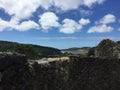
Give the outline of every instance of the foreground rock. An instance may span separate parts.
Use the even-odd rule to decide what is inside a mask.
[[[99,45],[96,47],[95,52],[95,57],[102,58],[104,58],[109,59],[107,58],[112,59],[116,58],[120,59],[120,44],[116,43],[115,42],[108,39],[104,39],[106,40],[101,41]]]
[[[9,53],[0,53],[0,90],[33,90],[32,87],[33,87],[31,82],[33,77],[32,74],[31,67],[30,69],[29,65],[27,61],[27,59],[24,55]]]
[[[0,90],[120,90],[120,60],[118,59],[104,59],[86,58],[70,57],[71,58],[66,57],[62,58],[51,58],[35,61],[28,61],[25,56],[17,54],[9,54],[3,53],[5,54],[0,54]]]

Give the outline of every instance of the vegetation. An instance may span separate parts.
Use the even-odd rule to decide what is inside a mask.
[[[25,54],[29,59],[37,59],[45,57],[54,57],[60,54],[61,54],[60,50],[53,48],[36,45],[28,44],[20,44],[15,42],[1,41],[0,42],[0,52],[16,52],[21,54]]]
[[[118,44],[120,44],[120,41],[117,41]]]
[[[88,57],[93,57],[95,54],[95,48],[97,47],[92,47],[94,48],[89,49],[88,53]]]
[[[67,52],[63,53],[61,53],[61,51],[57,49],[49,47],[39,46],[40,45],[25,44],[20,44],[15,42],[1,41],[0,42],[0,52],[16,52],[22,54],[24,54],[28,57],[26,58],[33,59],[39,59],[44,57],[48,58],[46,57],[57,57],[70,56],[75,55],[82,58],[89,57],[93,57],[95,56],[94,51],[95,53],[95,48],[97,47],[91,47],[93,48],[88,47],[76,48],[63,49],[62,51],[66,51]],[[79,50],[85,50],[89,52],[87,53],[77,53],[79,54],[75,53],[77,54],[72,53],[73,50],[73,52],[75,52]],[[118,44],[120,44],[120,41],[117,41]],[[68,51],[70,51],[72,52],[68,52],[67,51]]]

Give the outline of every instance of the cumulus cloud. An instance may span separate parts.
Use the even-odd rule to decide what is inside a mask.
[[[14,16],[21,19],[25,19],[30,17],[37,9],[37,8],[41,7],[45,9],[49,9],[49,7],[53,6],[53,5],[60,9],[66,11],[64,10],[68,10],[77,9],[79,6],[84,5],[89,7],[96,3],[100,4],[105,0],[71,0],[73,1],[69,0],[28,0],[30,1],[22,0],[0,0],[0,8],[4,9],[6,13],[7,13],[12,16]],[[54,5],[53,3],[54,1]]]
[[[39,25],[33,21],[30,20],[22,22],[23,23],[18,23],[16,19],[16,22],[15,20],[7,21],[0,19],[0,31],[4,31],[7,27],[7,30],[11,30],[14,29],[20,31],[26,31],[32,29],[38,29],[39,27]]]
[[[46,9],[44,10],[49,10],[52,6],[58,9],[58,8],[64,11],[70,10],[77,9],[81,6],[87,6],[88,8],[93,6],[95,4],[101,4],[106,0],[71,0],[73,1],[69,0],[28,0],[30,1],[22,0],[0,0],[0,9],[3,9],[12,19],[9,21],[7,21],[0,19],[0,26],[1,31],[2,31],[7,28],[12,29],[16,29],[20,31],[25,31],[32,28],[39,28],[39,26],[36,22],[32,21],[29,19],[33,14],[39,7]],[[59,19],[55,13],[51,12],[45,12],[47,13],[43,13],[40,17],[39,22],[41,26],[41,28],[45,31],[53,27],[58,28],[60,27],[60,32],[68,33],[72,33],[80,31],[84,24],[85,25],[86,25],[91,22],[87,19],[82,19],[78,22],[77,22],[73,20],[67,19],[63,20],[63,23],[65,23],[61,26],[58,21]],[[23,21],[24,20],[26,20],[27,18],[27,21]],[[71,24],[71,26],[68,25]],[[23,22],[21,22],[22,20]]]
[[[78,6],[84,6],[91,7],[95,4],[101,4],[106,0],[71,0],[73,1],[69,0],[53,0],[55,4],[55,6],[63,10],[67,10],[76,9],[80,7]]]
[[[82,25],[86,25],[90,23],[90,20],[88,19],[81,18],[79,21],[80,24]]]
[[[45,32],[47,32],[49,29],[54,28],[58,28],[59,30],[59,32],[67,34],[72,34],[76,32],[79,32],[82,28],[83,26],[89,24],[90,22],[90,20],[88,19],[81,18],[78,23],[77,21],[76,21],[72,19],[67,19],[67,18],[62,21],[62,24],[61,24],[58,22],[59,18],[55,13],[51,12],[47,12],[43,13],[43,14],[38,17],[40,17],[39,22],[40,26],[35,22],[31,20],[23,21],[21,23],[19,18],[17,18],[13,17],[10,21],[7,21],[0,19],[0,30],[2,31],[6,29],[8,30],[12,30],[14,29],[20,31],[26,31],[32,29],[39,29],[41,25],[42,30]]]
[[[96,32],[101,33],[107,32],[111,32],[114,28],[110,27],[112,26],[102,25],[99,25],[91,27],[88,31],[88,33],[92,33]]]
[[[57,7],[55,8],[60,8],[60,9],[65,11],[68,10],[76,9],[80,7],[81,6],[86,6],[90,7],[95,4],[100,4],[104,2],[106,0],[28,0],[30,1],[24,0],[0,0],[0,9],[4,9],[6,13],[7,13],[11,16],[16,17],[22,19],[26,19],[32,16],[32,15],[39,7],[43,8],[47,10],[52,6]]]
[[[58,22],[59,19],[55,13],[51,12],[47,12],[45,13],[44,13],[41,15],[40,16],[39,22],[43,30],[46,31],[51,28],[54,27],[59,27],[60,25]]]
[[[86,25],[90,23],[90,21],[91,20],[82,18],[78,21],[80,22],[74,21],[76,20],[65,18],[67,19],[65,19],[61,22],[63,23],[60,28],[59,31],[59,32],[67,34],[72,34],[76,32],[78,32],[82,29],[84,25]]]
[[[0,18],[0,31],[2,31],[9,26],[10,26],[9,23],[10,22],[5,21]]]
[[[101,19],[100,19],[99,23],[103,24],[107,24],[112,23],[116,21],[116,17],[112,14],[108,14],[106,15]]]
[[[66,34],[72,34],[81,30],[82,29],[82,25],[81,25],[75,21],[71,19],[64,19],[63,21],[63,25],[61,27],[59,31]]]
[[[82,4],[82,0],[54,0],[55,6],[63,10],[66,10],[77,9],[79,6],[80,5]]]
[[[61,24],[58,22],[59,18],[55,13],[51,12],[46,12],[41,15],[40,16],[39,22],[41,26],[41,29],[42,27],[43,31],[48,32],[48,30],[54,27],[54,28],[58,28],[59,30],[59,32],[67,34],[72,34],[81,30],[84,24],[85,25],[86,25],[90,23],[90,20],[89,19],[85,19],[83,18],[79,20],[79,22],[74,21],[76,20],[70,19],[67,18],[62,21],[62,24]]]
[[[94,4],[101,4],[106,0],[83,0],[84,4],[85,5],[89,7],[90,7]]]
[[[98,21],[95,21],[95,26],[90,27],[88,31],[88,33],[92,33],[97,32],[99,33],[110,32],[114,30],[115,29],[107,24],[114,23],[116,21],[116,17],[115,16],[111,14],[108,14],[106,15]]]
[[[12,16],[22,19],[24,19],[29,18],[32,14],[33,13],[35,12],[37,8],[41,6],[42,7],[46,9],[48,9],[50,7],[50,3],[49,0],[28,0],[30,1],[24,0],[0,0],[0,8],[4,9],[6,13],[7,13]]]
[[[27,31],[31,29],[39,29],[39,25],[33,21],[29,20],[30,21],[25,21],[20,24],[21,25],[16,25],[15,28],[16,29],[20,31]]]

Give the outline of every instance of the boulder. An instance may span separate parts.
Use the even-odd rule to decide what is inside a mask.
[[[116,59],[114,58],[120,59],[120,45],[117,43],[113,41],[108,39],[104,39],[104,40],[100,42],[98,46],[96,47],[95,52],[95,57],[100,58],[113,59],[113,58]]]

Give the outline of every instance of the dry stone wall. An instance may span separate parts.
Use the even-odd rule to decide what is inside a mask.
[[[5,54],[0,54],[0,90],[120,90],[120,60],[118,59],[107,59],[89,58],[85,58],[71,57],[64,60],[59,59],[55,60],[49,59],[49,61],[44,60],[42,61],[28,61],[25,56],[16,54],[7,54],[3,53]]]

